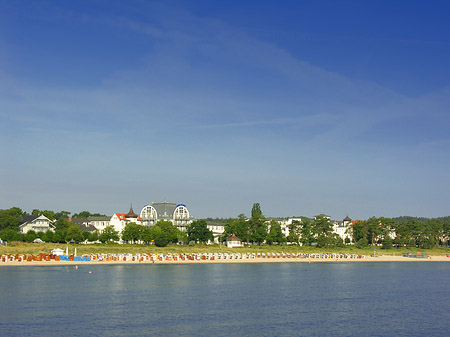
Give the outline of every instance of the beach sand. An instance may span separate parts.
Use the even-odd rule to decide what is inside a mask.
[[[223,263],[340,263],[353,262],[357,263],[364,262],[444,262],[450,262],[450,258],[445,256],[429,256],[426,258],[412,258],[400,256],[381,255],[376,257],[370,256],[366,256],[362,258],[276,258],[262,258],[215,260],[191,260],[165,261],[153,260],[135,261],[67,261],[25,261],[21,262],[17,261],[0,262],[0,267],[27,266],[65,266],[76,265],[80,266],[87,265],[114,265],[155,264],[163,264],[167,265],[174,264],[200,264]]]

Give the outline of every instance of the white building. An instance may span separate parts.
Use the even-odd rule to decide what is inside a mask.
[[[119,234],[120,236],[127,223],[133,222],[137,224],[142,224],[140,216],[134,213],[132,206],[131,205],[129,212],[126,214],[119,213],[115,213],[111,218],[108,225],[113,226],[113,227]]]
[[[242,247],[242,244],[241,239],[237,238],[234,234],[229,238],[227,240],[227,248],[231,248]]]
[[[220,242],[220,238],[223,234],[225,230],[225,225],[221,224],[208,224],[207,227],[212,233],[213,231],[214,241],[215,243],[219,243]]]
[[[292,224],[295,221],[300,222],[301,224],[302,220],[301,218],[293,217],[291,218],[290,218],[278,220],[276,221],[280,224],[282,233],[286,237],[288,237],[290,233],[290,229],[289,228]],[[271,228],[267,229],[270,230],[270,229]]]
[[[96,230],[101,233],[106,227],[110,225],[111,217],[107,216],[92,216],[87,218],[87,225],[95,227]]]
[[[352,240],[352,220],[347,216],[341,221],[337,221],[333,222],[333,232],[337,234],[345,241],[346,237]]]
[[[49,230],[53,231],[55,227],[52,221],[43,215],[38,216],[34,216],[30,215],[32,216],[25,216],[23,217],[23,221],[19,226],[20,232],[24,234],[31,230],[35,231],[36,232],[45,232]]]
[[[154,202],[150,205],[144,206],[140,213],[140,217],[142,220],[142,224],[150,227],[156,224],[160,220],[171,221],[180,231],[185,232],[187,231],[187,226],[192,222],[194,218],[190,214],[185,204],[177,204],[164,201],[159,203]]]

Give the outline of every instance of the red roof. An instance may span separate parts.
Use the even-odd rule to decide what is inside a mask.
[[[241,241],[241,239],[237,238],[234,233],[230,238],[227,239],[227,241]]]
[[[126,221],[126,219],[127,215],[125,214],[115,213],[119,219],[120,220]],[[140,221],[142,220],[139,215],[138,217],[137,215],[137,219]]]

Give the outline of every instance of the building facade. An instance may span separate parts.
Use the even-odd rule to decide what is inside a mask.
[[[187,227],[194,219],[190,214],[185,204],[178,204],[165,201],[161,202],[154,202],[150,205],[147,205],[143,207],[140,213],[140,217],[142,220],[142,224],[149,227],[153,226],[160,220],[164,220],[172,222],[180,231],[185,232],[187,231]]]
[[[141,217],[135,213],[134,212],[132,206],[131,206],[129,211],[127,214],[117,213],[113,214],[109,222],[109,225],[113,227],[119,234],[120,236],[127,223],[133,222],[137,224],[142,224]]]
[[[23,217],[23,221],[19,226],[20,232],[24,234],[25,234],[29,231],[32,230],[36,232],[45,232],[49,230],[54,230],[55,226],[54,226],[52,221],[43,215],[38,216],[34,216],[30,215],[31,216],[25,216]]]

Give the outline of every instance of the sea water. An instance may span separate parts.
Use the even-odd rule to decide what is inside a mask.
[[[377,263],[302,263],[147,265],[79,265],[78,270],[73,266],[27,267],[0,267],[0,336],[393,336],[439,336],[450,335],[450,263],[429,262]]]

